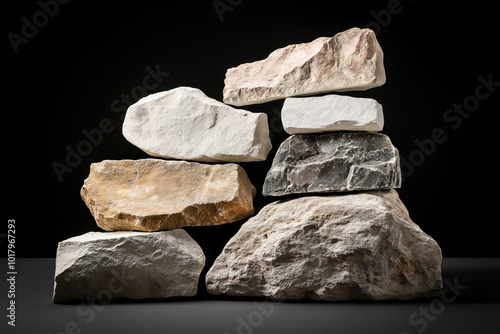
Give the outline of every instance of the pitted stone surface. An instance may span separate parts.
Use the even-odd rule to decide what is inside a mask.
[[[303,197],[275,202],[266,206],[255,216],[250,218],[229,241],[206,275],[207,292],[216,295],[263,297],[277,300],[312,299],[329,301],[406,299],[439,296],[442,287],[441,268],[442,255],[438,244],[410,219],[406,208],[400,200],[396,191],[392,189],[349,194]]]

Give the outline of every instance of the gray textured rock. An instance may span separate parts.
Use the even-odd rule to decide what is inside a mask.
[[[375,100],[367,98],[357,98],[346,96],[332,94],[320,97],[292,98],[287,98],[284,103],[281,114],[283,126],[285,131],[290,134],[298,134],[317,133],[333,131],[382,131],[384,123],[382,106]]]
[[[148,298],[164,298],[178,296],[194,296],[197,292],[199,277],[205,263],[205,257],[201,248],[183,229],[169,231],[153,232],[91,232],[59,242],[57,251],[53,299],[54,303],[63,303],[81,300],[96,300],[100,302],[108,302],[112,299],[117,298],[143,299]]]
[[[388,136],[379,133],[367,132],[341,132],[321,135],[293,135],[286,139],[278,149],[271,167],[266,176],[263,187],[263,195],[268,196],[278,196],[296,193],[317,193],[378,189],[399,188],[401,184],[401,174],[398,150],[392,144]]]
[[[280,300],[313,299],[329,301],[407,299],[434,296],[438,296],[442,287],[441,268],[441,251],[437,243],[412,222],[396,191],[392,189],[351,194],[303,197],[291,200],[279,201],[267,205],[255,216],[249,219],[229,241],[206,275],[206,283],[209,294],[220,295],[263,297]]]
[[[243,64],[227,70],[223,94],[225,103],[239,106],[266,102],[291,96],[310,95],[326,92],[337,91],[364,90],[383,85],[386,79],[383,63],[383,53],[373,31],[369,29],[353,28],[339,33],[332,37],[321,37],[309,43],[296,44],[275,50],[267,58],[263,60]]]
[[[265,160],[271,147],[266,113],[256,113],[234,108],[216,100],[208,97],[199,89],[187,87],[179,87],[174,89],[149,95],[129,107],[124,120],[122,131],[125,138],[130,142],[152,156],[170,159],[176,159],[206,162],[229,162],[260,161]]]
[[[153,231],[191,226],[221,225],[246,218],[254,212],[253,201],[256,191],[243,168],[236,164],[206,164],[182,161],[169,161],[158,159],[143,159],[139,160],[106,160],[91,165],[89,177],[85,180],[81,192],[81,196],[95,219],[98,226],[107,231],[126,230]]]

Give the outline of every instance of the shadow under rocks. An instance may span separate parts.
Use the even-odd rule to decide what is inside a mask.
[[[444,258],[442,265],[443,289],[441,296],[408,300],[389,300],[381,301],[359,300],[336,302],[335,303],[317,300],[275,300],[259,297],[239,297],[224,295],[210,295],[206,290],[204,283],[204,274],[200,279],[198,294],[192,297],[172,297],[164,299],[147,299],[135,300],[124,298],[115,298],[108,302],[111,304],[126,304],[155,303],[175,302],[208,301],[212,300],[227,301],[267,301],[290,304],[400,304],[427,303],[436,298],[444,301],[453,297],[453,303],[487,303],[500,302],[500,258]],[[75,301],[66,304],[77,304],[82,303],[82,301]]]
[[[443,300],[453,298],[455,303],[471,303],[500,302],[500,258],[443,258],[442,268],[443,288],[441,297]],[[214,296],[210,295],[204,290],[203,299],[212,300],[239,301],[260,301],[269,300],[273,302],[295,304],[313,304],[332,303],[318,300],[272,300],[264,298],[254,297],[237,297],[224,295]],[[397,303],[401,304],[426,303],[440,296],[408,300],[391,300],[381,301],[359,300],[337,302],[335,303],[350,304],[372,303],[387,304],[393,304]]]

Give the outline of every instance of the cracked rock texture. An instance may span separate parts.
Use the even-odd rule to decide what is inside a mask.
[[[81,196],[95,219],[98,226],[107,231],[127,230],[151,231],[177,228],[187,226],[197,226],[218,225],[233,222],[247,217],[254,212],[253,201],[256,191],[243,168],[236,164],[217,164],[213,165],[182,161],[169,161],[158,159],[144,159],[140,160],[106,160],[91,165],[89,177],[85,180],[81,192]]]
[[[64,303],[74,301],[98,302],[102,304],[108,303],[115,298],[143,299],[148,298],[164,298],[178,296],[193,296],[197,293],[199,277],[205,263],[205,256],[199,245],[182,229],[169,231],[153,232],[91,232],[59,242],[57,252],[53,299],[54,303]]]
[[[369,29],[353,28],[339,33],[332,37],[321,37],[309,43],[295,44],[273,51],[266,59],[250,63],[246,63],[227,70],[222,98],[225,103],[238,106],[261,103],[292,96],[309,95],[333,91],[341,91],[364,90],[383,85],[386,79],[383,63],[383,52],[373,31]]]
[[[379,133],[367,132],[340,132],[331,134],[315,135],[293,135],[286,139],[278,149],[271,166],[266,176],[263,187],[263,196],[278,196],[301,193],[318,193],[397,188],[401,187],[401,173],[398,150],[392,144],[388,136]]]
[[[367,98],[357,98],[346,96],[330,94],[325,96],[317,97],[296,98],[298,97],[287,98],[284,103],[281,114],[284,130],[290,134],[298,134],[317,133],[333,131],[382,131],[384,123],[382,106],[375,100]]]
[[[329,301],[407,299],[434,296],[439,296],[442,287],[441,268],[442,255],[438,244],[420,229],[409,217],[408,212],[394,189],[350,194],[302,197],[296,199],[277,201],[266,206],[255,216],[249,219],[229,241],[206,275],[207,292],[216,295],[222,295],[262,297],[279,300],[310,299]]]
[[[267,118],[266,113],[256,113],[234,108],[216,100],[208,97],[199,89],[187,87],[179,87],[172,90],[156,93],[143,98],[128,108],[124,121],[122,131],[125,138],[131,143],[152,156],[172,159],[189,160],[203,162],[230,162],[261,161],[265,160],[271,148]]]

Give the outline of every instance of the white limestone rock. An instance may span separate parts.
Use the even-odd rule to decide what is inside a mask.
[[[164,298],[178,296],[194,296],[197,292],[199,277],[205,263],[205,256],[199,245],[182,229],[168,231],[154,232],[91,232],[59,242],[57,251],[53,299],[53,303],[65,303],[73,301],[97,301],[103,303],[107,303],[116,298],[142,299],[151,298]]]
[[[148,95],[129,107],[126,114],[122,131],[125,138],[131,143],[152,156],[172,159],[189,160],[203,162],[234,162],[261,161],[265,160],[271,148],[267,118],[266,113],[253,113],[249,111],[234,108],[216,100],[208,97],[199,89],[187,87],[179,87],[171,90]]]
[[[441,268],[442,255],[439,245],[410,219],[408,212],[395,190],[391,189],[341,195],[301,197],[296,199],[277,201],[266,206],[255,216],[249,219],[229,241],[206,275],[206,283],[209,294],[220,295],[262,297],[279,300],[311,299],[328,301],[409,299],[434,296],[439,296],[442,287]]]
[[[261,103],[292,96],[309,95],[334,91],[341,91],[364,90],[383,85],[386,80],[383,62],[383,52],[373,31],[369,29],[353,28],[339,33],[332,37],[320,37],[309,43],[290,45],[273,51],[266,59],[250,63],[246,63],[227,70],[223,95],[223,101],[228,104],[238,106]]]
[[[333,131],[381,131],[384,125],[383,110],[381,105],[373,99],[367,98],[357,98],[346,96],[330,94],[325,96],[300,98],[296,97],[287,98],[284,103],[281,114],[283,126],[285,131],[290,134],[300,134],[317,133]]]

